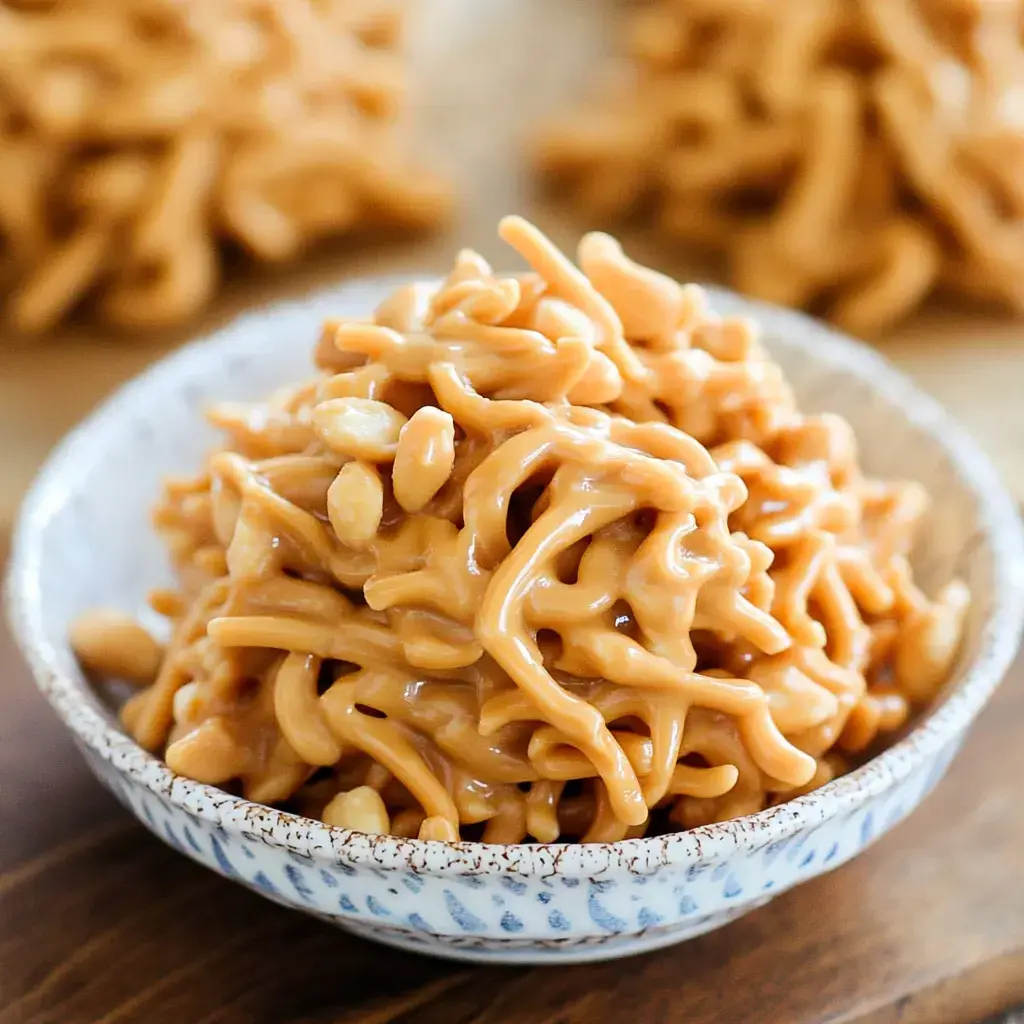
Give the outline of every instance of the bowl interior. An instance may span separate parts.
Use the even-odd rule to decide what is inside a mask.
[[[45,658],[77,687],[81,700],[111,718],[80,674],[66,641],[67,625],[82,610],[102,604],[142,613],[148,590],[172,582],[164,553],[150,526],[150,511],[166,475],[193,473],[218,435],[203,422],[202,410],[216,400],[255,400],[311,374],[311,350],[323,317],[364,314],[394,287],[394,279],[359,282],[302,302],[276,306],[244,317],[205,340],[187,347],[128,385],[65,442],[43,472],[26,507],[19,533],[15,593],[22,605],[13,613],[28,625],[29,644],[46,647]],[[914,558],[923,587],[930,592],[955,575],[965,579],[975,596],[960,662],[947,694],[992,629],[993,608],[1007,593],[1006,574],[1020,558],[1013,509],[989,464],[941,410],[871,352],[798,315],[745,301],[711,288],[712,307],[722,312],[751,314],[763,324],[768,345],[787,371],[805,411],[833,411],[848,418],[856,430],[866,471],[884,477],[910,477],[925,484],[935,504]]]

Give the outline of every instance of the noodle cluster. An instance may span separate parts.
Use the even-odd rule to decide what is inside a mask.
[[[285,261],[319,238],[381,224],[417,227],[432,225],[443,212],[447,198],[437,184],[405,166],[392,122],[401,102],[401,64],[396,51],[400,18],[377,0],[67,0],[26,3],[0,0],[0,294],[7,319],[21,331],[49,329],[85,300],[101,320],[126,328],[150,328],[183,321],[206,305],[217,287],[225,250],[241,249],[259,260]]]
[[[540,141],[541,169],[567,184],[588,215],[648,213],[668,237],[707,248],[726,257],[733,283],[740,291],[785,305],[812,308],[859,334],[877,332],[908,313],[936,286],[1024,310],[1024,7],[1019,0],[657,0],[628,15],[632,75],[614,82],[583,116],[561,125]]]
[[[181,578],[179,590],[154,594],[152,607],[171,618],[174,635],[161,659],[147,634],[123,618],[92,614],[76,623],[71,640],[87,668],[142,683],[122,712],[130,734],[183,775],[363,831],[433,839],[610,841],[739,816],[822,784],[903,724],[943,684],[956,652],[969,595],[956,581],[931,601],[915,586],[906,557],[927,502],[921,487],[864,478],[848,424],[834,416],[803,416],[751,323],[710,314],[702,292],[632,263],[607,234],[582,239],[578,269],[525,220],[506,218],[499,232],[532,269],[500,277],[475,253],[463,251],[446,282],[400,287],[365,320],[326,324],[315,354],[321,375],[262,404],[220,406],[211,416],[228,438],[196,479],[170,482],[155,519]]]

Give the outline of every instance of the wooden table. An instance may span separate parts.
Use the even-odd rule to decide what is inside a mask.
[[[674,948],[616,963],[553,969],[468,968],[375,946],[271,903],[185,859],[142,829],[91,777],[58,720],[32,686],[5,633],[0,633],[0,1024],[278,1024],[286,1021],[349,1024],[575,1024],[610,1021],[704,1024],[967,1024],[1024,999],[1024,815],[1020,810],[1019,778],[1024,777],[1024,659],[1018,663],[945,780],[917,813],[857,860],[830,875],[814,880],[728,927]]]

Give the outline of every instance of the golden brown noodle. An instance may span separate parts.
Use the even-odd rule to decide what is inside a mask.
[[[441,839],[610,841],[749,813],[828,781],[938,691],[955,656],[968,596],[953,582],[932,603],[914,586],[906,556],[928,502],[917,484],[884,484],[861,475],[851,429],[837,416],[804,417],[750,322],[707,313],[701,292],[631,263],[607,235],[582,240],[579,271],[530,224],[508,217],[500,232],[533,268],[526,274],[497,277],[479,256],[464,251],[444,284],[402,286],[365,321],[328,324],[316,349],[321,375],[262,404],[221,406],[211,416],[229,438],[196,480],[171,482],[155,518],[180,576],[180,592],[153,601],[174,623],[173,637],[151,685],[127,701],[122,717],[132,736],[184,775],[366,831]],[[108,671],[118,658],[84,623],[72,634],[78,650]]]
[[[631,74],[596,99],[589,111],[543,136],[539,164],[548,175],[571,185],[571,195],[591,217],[649,212],[667,235],[722,253],[738,290],[785,305],[810,306],[856,332],[874,332],[905,316],[937,285],[1024,309],[1024,6],[1017,0],[657,0],[626,15]]]
[[[30,332],[50,327],[87,298],[101,319],[125,327],[153,327],[184,320],[205,305],[218,285],[222,248],[242,248],[259,260],[285,261],[319,238],[382,223],[411,227],[433,225],[447,202],[437,183],[405,166],[392,122],[401,102],[398,8],[372,0],[69,0],[24,4],[0,0],[0,182],[0,295],[7,294],[6,314],[17,328]]]

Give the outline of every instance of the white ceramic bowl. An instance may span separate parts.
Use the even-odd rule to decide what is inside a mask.
[[[1024,548],[1018,514],[985,456],[939,407],[869,350],[800,315],[758,305],[712,289],[714,308],[757,316],[807,410],[835,410],[854,423],[871,473],[916,477],[937,497],[915,566],[926,587],[933,589],[955,574],[966,579],[975,597],[960,664],[942,700],[908,737],[860,769],[807,796],[750,817],[673,835],[601,845],[522,845],[446,844],[358,834],[254,804],[175,775],[124,735],[111,712],[87,685],[66,643],[68,622],[94,604],[141,611],[147,590],[170,581],[164,555],[149,526],[149,511],[165,474],[193,471],[214,439],[200,413],[213,400],[255,398],[308,375],[311,346],[323,316],[365,313],[396,283],[378,280],[252,314],[171,356],[119,392],[60,445],[35,483],[17,529],[8,586],[11,625],[42,690],[71,730],[93,772],[149,830],[188,856],[274,900],[395,946],[462,959],[546,963],[596,960],[657,948],[719,927],[792,886],[848,861],[913,810],[943,775],[977,713],[998,684],[1020,641]]]

